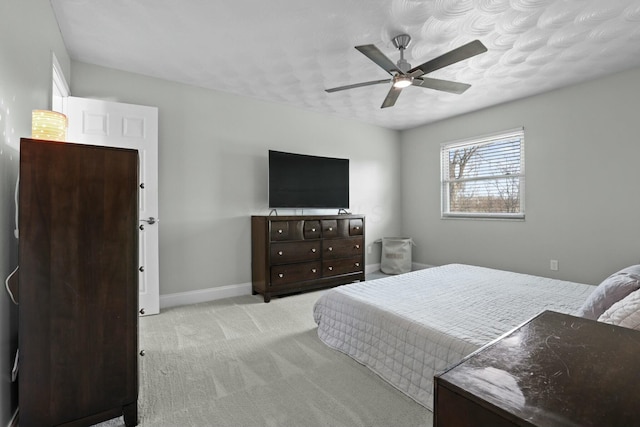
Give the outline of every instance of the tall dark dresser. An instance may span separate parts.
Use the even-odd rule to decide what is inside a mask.
[[[136,150],[22,139],[20,157],[19,228],[19,389],[20,425],[24,427],[55,426],[85,426],[123,415],[127,426],[137,425],[138,362],[138,154]]]

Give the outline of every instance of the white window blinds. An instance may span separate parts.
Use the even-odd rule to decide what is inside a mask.
[[[524,157],[524,129],[521,128],[468,140],[441,144],[442,200],[442,217],[501,218],[524,219],[524,182],[525,178]]]

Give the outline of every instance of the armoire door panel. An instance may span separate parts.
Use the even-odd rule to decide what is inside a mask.
[[[138,221],[138,156],[136,150],[23,139],[21,143],[19,213],[20,238],[19,247],[20,276],[19,336],[20,354],[20,422],[25,425],[56,425],[86,418],[94,424],[96,415],[112,411],[137,401]]]

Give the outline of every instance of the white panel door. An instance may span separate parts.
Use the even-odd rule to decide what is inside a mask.
[[[137,149],[140,157],[140,189],[139,193],[140,243],[139,258],[140,262],[139,291],[139,304],[141,314],[159,314],[159,259],[158,190],[158,108],[152,107],[104,101],[100,100],[75,97],[66,97],[64,110],[69,122],[67,137],[68,142]]]

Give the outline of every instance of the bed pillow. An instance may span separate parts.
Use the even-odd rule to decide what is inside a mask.
[[[582,317],[594,320],[598,319],[602,314],[614,304],[624,298],[632,292],[640,289],[640,265],[634,265],[621,270],[613,274],[604,280],[589,296],[580,309],[577,314]]]
[[[614,304],[598,318],[598,321],[629,328],[637,330],[640,330],[640,289],[631,293],[627,296]]]

